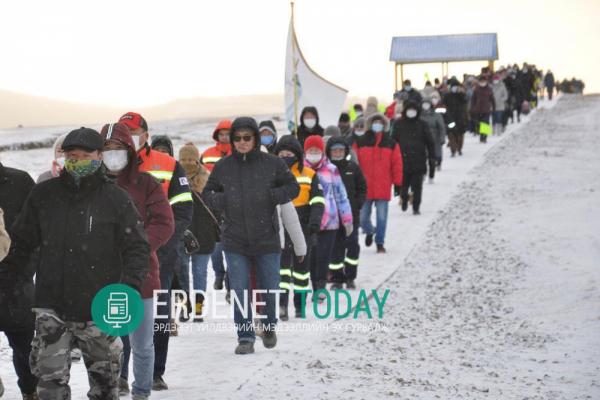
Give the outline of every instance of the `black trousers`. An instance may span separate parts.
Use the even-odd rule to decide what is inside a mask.
[[[301,309],[301,291],[309,290],[311,254],[314,250],[310,244],[310,236],[306,230],[304,235],[307,246],[307,253],[302,263],[299,262],[294,252],[293,245],[288,234],[285,234],[285,244],[281,256],[280,272],[281,278],[280,285],[280,289],[287,291],[281,298],[281,305],[287,308],[289,301],[289,292],[293,287],[294,293],[294,306],[297,310]]]
[[[321,231],[318,235],[318,240],[311,257],[311,279],[314,290],[321,289],[325,287],[327,279],[327,275],[337,233],[337,230],[327,230],[325,231]]]
[[[337,233],[331,261],[329,267],[332,274],[332,280],[336,283],[342,283],[355,280],[357,276],[357,270],[360,252],[359,238],[358,234],[359,230],[359,224],[354,224],[354,230],[350,236],[346,238],[346,233],[344,228],[340,228]]]
[[[31,350],[31,344],[34,335],[33,326],[31,330],[4,332],[13,351],[13,363],[18,380],[17,383],[21,392],[24,394],[32,394],[36,392],[37,378],[32,374],[30,369],[29,358]]]
[[[413,196],[413,200],[412,205],[414,211],[419,211],[420,203],[421,205],[424,174],[421,173],[405,172],[403,179],[403,183],[401,189],[400,196],[403,201],[408,201],[409,197],[409,189],[412,189]]]

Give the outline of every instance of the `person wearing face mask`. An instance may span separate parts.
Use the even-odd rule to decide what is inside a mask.
[[[189,266],[191,260],[192,272],[192,281],[193,289],[203,293],[196,293],[195,304],[194,321],[199,322],[203,321],[202,315],[203,311],[204,295],[207,289],[207,266],[220,235],[219,218],[207,206],[202,197],[202,192],[211,173],[200,162],[200,152],[193,143],[186,143],[179,151],[179,161],[186,172],[194,197],[194,212],[192,222],[187,233],[188,240],[184,238],[185,250],[181,250],[182,266],[185,268]]]
[[[275,149],[277,142],[277,132],[275,126],[271,120],[266,120],[259,123],[259,129],[261,137],[261,145],[266,147],[267,151],[272,154],[274,154]]]
[[[315,107],[309,106],[303,109],[301,113],[300,120],[300,125],[296,133],[296,135],[302,146],[306,138],[312,135],[324,136],[324,130],[319,124],[319,118],[318,111]]]
[[[304,164],[304,155],[302,147],[297,139],[292,135],[285,135],[279,141],[276,147],[276,155],[283,159],[296,179],[300,187],[300,193],[293,201],[307,245],[307,253],[302,261],[295,256],[293,245],[289,235],[285,235],[284,248],[282,252],[280,273],[281,277],[280,288],[285,291],[281,298],[280,318],[286,318],[289,300],[289,291],[293,288],[294,294],[293,299],[296,318],[301,318],[303,314],[302,305],[302,292],[310,289],[309,283],[311,267],[310,263],[311,255],[318,240],[317,236],[319,232],[325,204],[322,187],[314,170]]]
[[[328,160],[324,153],[325,147],[323,139],[319,136],[309,136],[304,145],[305,157],[305,165],[315,170],[323,190],[323,196],[326,203],[320,225],[317,244],[311,260],[311,277],[314,294],[313,301],[323,302],[326,297],[325,293],[328,273],[333,249],[338,231],[343,229],[344,237],[350,237],[354,229],[352,211],[342,178],[337,167]]]
[[[126,125],[118,123],[104,125],[100,133],[104,141],[103,162],[107,170],[107,175],[114,178],[118,186],[128,193],[143,221],[144,229],[150,245],[149,272],[142,285],[141,295],[144,306],[144,317],[139,328],[128,336],[122,337],[124,358],[119,381],[120,392],[128,392],[129,358],[133,351],[133,362],[134,380],[132,386],[132,394],[135,399],[147,399],[150,395],[153,382],[154,354],[153,331],[154,324],[153,297],[154,290],[160,289],[159,264],[156,251],[169,240],[174,231],[174,220],[172,210],[160,184],[150,174],[139,172],[137,167],[138,159],[133,139]]]
[[[479,134],[481,143],[486,143],[488,135],[491,133],[490,118],[491,114],[495,111],[496,106],[492,89],[488,84],[487,79],[483,75],[479,77],[477,85],[473,92],[470,104],[470,112],[475,123],[475,133]]]
[[[411,81],[407,78],[403,83],[403,87],[401,91],[397,92],[394,96],[394,98],[404,101],[411,101],[420,104],[422,100],[422,96],[421,93],[413,88]]]
[[[358,118],[362,117],[363,115],[363,107],[362,105],[357,103],[352,106],[349,111],[349,115],[351,122],[353,122]]]
[[[337,167],[342,178],[351,207],[353,218],[353,230],[351,236],[346,236],[345,229],[340,228],[337,233],[329,269],[332,274],[332,290],[342,289],[345,282],[347,289],[356,289],[355,282],[359,260],[360,251],[359,238],[358,234],[360,217],[360,211],[365,201],[367,188],[366,181],[360,167],[353,161],[348,159],[351,148],[342,138],[332,138],[327,142],[326,153],[330,161]]]
[[[340,114],[340,115],[338,123],[338,127],[340,130],[342,136],[345,137],[351,134],[352,128],[349,114],[344,112]]]
[[[66,133],[58,137],[55,142],[53,146],[54,154],[54,158],[52,162],[52,165],[50,170],[43,173],[37,179],[36,184],[59,176],[64,166],[64,153],[61,147],[65,137],[66,137]]]
[[[364,117],[359,117],[354,121],[352,129],[349,135],[345,136],[345,140],[352,149],[355,142],[359,137],[363,136],[366,132],[365,125],[365,121],[366,121]],[[358,157],[357,162],[358,164]]]
[[[447,127],[448,137],[451,153],[451,157],[455,157],[456,154],[462,155],[464,136],[468,122],[467,119],[467,100],[465,95],[460,89],[460,84],[457,79],[453,77],[449,81],[450,89],[443,99],[443,103],[446,107],[445,120]]]
[[[383,114],[375,114],[366,120],[366,133],[354,142],[354,148],[367,183],[367,196],[360,215],[360,224],[363,231],[366,235],[365,244],[368,248],[372,245],[374,235],[378,253],[385,253],[385,236],[387,224],[389,202],[391,198],[391,189],[393,185],[401,185],[403,177],[402,173],[403,167],[402,157],[399,146],[388,134],[389,122]],[[373,205],[376,209],[376,227],[373,226],[371,218]]]
[[[409,102],[405,104],[404,118],[394,126],[394,130],[392,134],[393,139],[398,143],[402,152],[403,166],[403,172],[404,174],[402,187],[396,187],[395,191],[400,194],[401,200],[402,211],[406,211],[408,207],[409,197],[409,189],[412,189],[413,195],[413,201],[412,206],[414,215],[419,215],[422,196],[422,190],[424,177],[427,172],[427,164],[429,164],[429,177],[433,179],[435,172],[435,145],[427,123],[420,119],[420,107],[415,103]]]
[[[445,144],[446,134],[446,125],[441,114],[435,111],[432,104],[429,99],[425,99],[421,105],[422,109],[421,118],[427,125],[434,141],[436,166],[439,172],[441,170],[441,166],[443,154],[443,145]],[[430,178],[430,183],[433,183],[433,178]]]
[[[273,291],[279,289],[281,244],[276,206],[290,202],[298,196],[300,189],[296,179],[282,159],[260,151],[260,134],[256,121],[249,117],[240,117],[233,120],[230,136],[233,147],[232,155],[221,160],[215,165],[202,194],[208,207],[221,213],[227,222],[222,233],[222,241],[228,268],[228,276],[232,294],[237,300],[231,299],[234,305],[234,320],[237,328],[238,344],[234,354],[249,354],[254,352],[255,334],[251,310],[246,313],[238,306],[252,295],[249,276],[251,267],[255,266],[258,289],[269,290],[264,296],[266,300],[266,318],[261,319],[263,345],[269,349],[276,346],[277,338],[275,330],[277,322],[276,295]]]
[[[493,116],[493,131],[495,135],[500,135],[504,131],[505,125],[504,120],[504,116],[507,100],[508,102],[508,92],[506,86],[497,73],[493,78],[492,85],[492,89],[495,103],[496,107]]]
[[[33,292],[34,260],[26,259],[10,263],[10,255],[6,258],[0,254],[0,332],[4,333],[12,350],[12,359],[15,373],[18,378],[17,384],[24,399],[31,400],[37,399],[36,389],[37,379],[32,372],[29,362],[32,341],[34,334],[34,315],[31,310],[33,302]],[[1,223],[9,230],[22,209],[35,183],[27,172],[5,166],[0,163],[0,208],[2,212],[0,216]],[[9,250],[9,243],[5,243],[6,247],[0,245],[0,253],[4,249]],[[10,242],[10,237],[1,235],[5,241]]]
[[[98,398],[115,400],[119,399],[118,382],[122,356],[122,343],[119,338],[107,335],[92,322],[91,309],[93,299],[102,288],[114,283],[121,283],[141,292],[150,269],[149,262],[151,255],[150,245],[137,209],[129,195],[106,176],[106,168],[102,164],[103,138],[96,130],[81,127],[69,133],[62,144],[66,159],[65,167],[58,178],[42,182],[33,188],[13,226],[11,233],[14,244],[8,260],[8,268],[14,270],[23,264],[36,248],[40,249],[39,263],[36,267],[35,302],[33,308],[36,314],[36,334],[33,340],[30,358],[32,370],[39,378],[38,393],[40,399],[70,398],[71,391],[68,385],[71,361],[66,355],[74,343],[81,349],[88,373],[91,394]]]
[[[535,76],[533,72],[527,63],[523,63],[523,67],[517,74],[517,78],[523,91],[524,97],[524,101],[532,102],[536,92],[535,83]],[[521,107],[521,104],[518,105]]]
[[[179,248],[185,231],[191,222],[193,213],[193,200],[185,172],[179,163],[168,154],[153,150],[148,143],[149,138],[148,125],[145,119],[139,113],[129,112],[120,117],[119,122],[125,124],[130,130],[139,160],[138,165],[139,172],[147,172],[158,180],[171,205],[175,221],[175,231],[170,240],[158,250],[157,254],[159,259],[161,288],[170,289],[179,265]],[[172,325],[163,319],[157,319],[157,324],[161,329],[155,330],[155,357],[153,390],[167,390],[168,387],[163,378],[165,371],[168,352],[168,343]],[[158,315],[170,315],[170,293],[162,293],[158,296],[160,301],[166,305],[158,307]]]

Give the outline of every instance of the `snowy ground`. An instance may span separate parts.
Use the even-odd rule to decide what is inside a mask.
[[[600,399],[600,280],[599,181],[600,160],[593,146],[600,121],[600,97],[563,97],[556,106],[552,102],[500,138],[494,137],[485,146],[468,136],[463,158],[447,159],[434,185],[425,185],[421,217],[401,212],[395,203],[391,206],[386,255],[375,255],[373,248],[363,248],[358,283],[362,289],[391,289],[382,320],[318,321],[310,315],[307,323],[318,323],[319,330],[299,331],[307,326],[293,320],[280,326],[278,347],[268,351],[257,341],[255,355],[234,356],[235,336],[231,330],[214,329],[214,319],[202,324],[183,324],[180,336],[172,339],[165,378],[171,390],[153,393],[153,399],[291,398],[356,399],[377,397],[433,399]],[[43,170],[42,153],[48,158],[48,150],[31,150],[40,154],[21,151],[0,153],[2,163],[27,168],[34,175]],[[8,399],[16,398],[16,384],[5,342],[0,345],[0,364]],[[74,363],[72,370],[73,399],[86,398],[87,382],[83,365]],[[181,144],[200,131],[205,139],[211,126],[180,122]]]

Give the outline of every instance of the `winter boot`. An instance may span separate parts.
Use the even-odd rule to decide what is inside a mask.
[[[334,291],[337,290],[342,290],[343,288],[343,283],[338,282],[333,282],[330,288],[330,290]]]
[[[408,199],[402,198],[401,201],[401,208],[403,212],[407,210],[408,208]]]
[[[370,247],[372,245],[373,241],[373,234],[367,234],[365,238],[365,243],[366,247]]]
[[[283,321],[288,321],[289,319],[288,310],[286,306],[280,305],[279,310],[279,318]]]
[[[123,377],[120,377],[119,380],[118,384],[119,386],[119,396],[125,396],[130,393],[130,390],[127,379]]]
[[[378,244],[377,247],[377,253],[380,254],[385,254],[386,252],[386,250],[383,244]]]
[[[254,342],[243,341],[238,343],[237,347],[235,349],[235,354],[242,355],[254,353]]]
[[[154,378],[152,388],[152,390],[157,391],[168,390],[168,386],[161,376],[156,378]]]
[[[276,333],[274,327],[270,328],[272,329],[265,330],[262,339],[264,347],[268,349],[271,349],[275,347],[277,343],[277,338]]]
[[[295,311],[295,318],[303,318],[302,314],[302,310],[300,308],[296,308]]]
[[[25,400],[39,400],[38,394],[35,392],[31,394],[22,394],[22,399]],[[1,397],[1,393],[0,395]]]
[[[346,288],[349,289],[353,290],[356,289],[356,285],[354,280],[350,280],[346,282]]]
[[[149,398],[148,396],[136,394],[132,396],[132,400],[148,400]]]

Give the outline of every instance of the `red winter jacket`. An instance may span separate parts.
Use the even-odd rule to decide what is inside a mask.
[[[159,261],[155,251],[169,241],[174,231],[174,216],[168,200],[159,182],[149,174],[138,171],[139,157],[135,151],[133,140],[126,125],[118,123],[104,126],[101,133],[106,140],[117,140],[129,147],[129,165],[118,174],[117,185],[127,192],[132,199],[144,223],[144,228],[151,250],[150,261],[150,271],[143,283],[141,296],[145,299],[153,297],[154,290],[160,289]]]
[[[367,132],[356,140],[353,146],[359,160],[359,164],[366,179],[367,185],[367,200],[391,200],[391,193],[392,185],[401,185],[403,178],[403,164],[402,157],[399,146],[387,133],[381,133],[375,134],[371,129],[373,115],[367,122]]]

